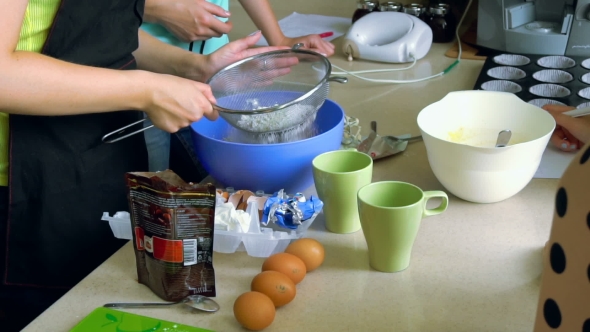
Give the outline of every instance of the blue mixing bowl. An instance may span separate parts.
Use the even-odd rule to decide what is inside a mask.
[[[233,187],[237,190],[244,189],[253,191],[263,190],[267,193],[273,193],[281,189],[290,194],[303,191],[313,185],[312,161],[316,156],[322,153],[339,149],[342,140],[344,121],[344,111],[339,105],[328,99],[318,111],[315,121],[319,134],[311,138],[293,142],[273,144],[246,144],[222,140],[232,128],[225,120],[220,117],[215,122],[204,118],[192,124],[191,129],[195,151],[205,169],[217,182],[227,187]]]

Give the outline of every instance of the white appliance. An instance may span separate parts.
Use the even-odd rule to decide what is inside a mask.
[[[350,61],[355,58],[392,63],[403,63],[416,61],[424,57],[430,49],[433,37],[431,28],[424,22],[415,16],[404,13],[387,11],[385,12],[373,12],[362,17],[352,25],[345,36],[343,44],[343,51]]]

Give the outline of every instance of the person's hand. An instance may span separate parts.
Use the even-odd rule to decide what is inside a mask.
[[[332,43],[326,41],[317,34],[310,35],[294,38],[285,37],[279,45],[293,47],[296,43],[301,43],[304,45],[301,49],[306,49],[322,54],[327,57],[333,55],[335,47]]]
[[[187,75],[190,76],[199,77],[199,80],[205,81],[218,71],[229,65],[245,58],[253,56],[262,53],[286,49],[290,47],[282,46],[275,46],[252,48],[262,35],[259,31],[249,36],[229,43],[218,50],[207,56],[206,64],[201,66],[200,71],[202,71],[201,75]],[[295,56],[278,59],[271,64],[263,64],[269,69],[268,73],[274,77],[283,75],[289,72],[290,67],[298,63],[298,60]]]
[[[558,105],[546,105],[542,107],[553,116],[557,125],[551,137],[552,144],[563,151],[576,151],[582,147],[586,143],[590,142],[590,117],[584,117],[574,118],[561,113],[574,109],[574,107]]]
[[[232,28],[232,22],[221,22],[217,17],[228,18],[231,14],[223,9],[223,8],[203,0],[166,0],[162,1],[154,0],[147,0],[144,15],[146,21],[159,23],[180,40],[184,42],[190,42],[198,40],[204,40],[214,37],[219,37],[230,32]]]
[[[156,74],[149,72],[144,72],[138,71],[138,81],[147,85],[147,98],[144,98],[146,104],[142,108],[156,127],[171,133],[177,132],[180,129],[188,126],[193,122],[199,121],[203,116],[211,120],[217,119],[218,115],[217,111],[213,109],[212,104],[216,103],[209,86],[205,84],[171,75]]]

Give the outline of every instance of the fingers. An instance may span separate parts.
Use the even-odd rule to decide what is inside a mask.
[[[558,126],[554,132],[551,137],[550,141],[555,147],[561,150],[566,152],[577,151],[583,144],[576,138],[570,133],[566,130]]]
[[[575,107],[560,105],[547,104],[541,107],[547,111],[552,112],[562,113],[571,110],[575,109]]]
[[[555,105],[546,105],[542,107],[552,115],[556,122],[557,126],[551,138],[551,142],[558,148],[564,151],[575,151],[589,141],[590,141],[590,122],[589,122],[582,118],[575,118],[562,114],[563,112],[575,109],[574,107]]]
[[[335,46],[331,43],[321,38],[320,35],[314,34],[316,35],[310,35],[294,39],[294,43],[295,42],[303,43],[305,48],[310,50],[321,54],[328,57],[334,54]]]
[[[253,56],[259,54],[268,52],[281,50],[290,49],[289,47],[283,46],[272,46],[270,47],[259,47],[246,49],[242,51],[242,57],[245,58]]]
[[[583,119],[575,118],[556,112],[549,112],[554,118],[557,124],[563,128],[567,130],[576,136],[584,136],[588,135],[587,130],[588,132],[587,124]]]
[[[212,3],[204,1],[200,5],[210,13],[215,16],[225,18],[229,18],[231,15],[231,13],[223,8]]]
[[[215,33],[215,35],[210,37],[219,37],[224,34],[228,34],[232,29],[234,25],[230,22],[223,22],[217,19],[213,18],[210,23],[209,28],[211,31]]]
[[[212,121],[216,120],[219,115],[216,109],[212,105],[218,103],[214,97],[211,89],[208,85],[196,82],[197,84],[197,88],[205,99],[206,105],[203,105],[202,112],[203,116]]]

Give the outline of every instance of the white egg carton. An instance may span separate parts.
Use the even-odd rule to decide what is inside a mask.
[[[237,251],[246,251],[248,255],[255,257],[267,257],[275,253],[283,252],[291,241],[302,237],[318,215],[316,214],[301,223],[296,230],[291,230],[278,226],[273,223],[269,223],[268,226],[261,226],[258,211],[257,202],[253,201],[248,203],[246,211],[251,218],[247,234],[243,232],[239,226],[236,230],[228,230],[226,225],[220,224],[215,225],[214,233],[213,250],[220,253],[233,253]],[[130,214],[125,211],[120,211],[110,217],[108,212],[103,212],[102,220],[108,221],[115,237],[130,240],[132,239],[132,230],[130,218]]]
[[[317,216],[317,213],[310,218],[304,221],[294,230],[284,229],[271,222],[266,226],[261,226],[258,212],[257,201],[250,201],[247,206],[246,213],[251,217],[248,232],[244,233],[239,226],[234,230],[229,230],[221,224],[216,226],[214,233],[214,251],[221,253],[233,253],[237,251],[246,251],[249,256],[258,257],[267,257],[275,253],[283,252],[291,241],[302,237],[313,222]]]
[[[129,212],[125,211],[120,211],[115,213],[111,218],[108,212],[104,212],[101,220],[108,221],[112,231],[115,237],[121,239],[132,240],[132,228],[131,223],[130,216]]]

